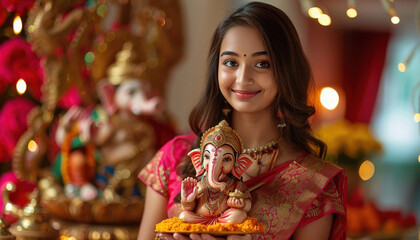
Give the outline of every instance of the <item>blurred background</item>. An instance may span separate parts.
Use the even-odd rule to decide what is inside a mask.
[[[241,0],[161,0],[157,1],[137,0],[96,0],[65,2],[50,0],[9,1],[0,1],[0,141],[1,183],[4,187],[8,181],[14,181],[22,190],[21,194],[31,191],[43,177],[42,168],[54,165],[57,154],[63,153],[64,146],[56,143],[56,133],[62,119],[73,106],[81,106],[86,117],[96,105],[103,105],[110,120],[115,113],[107,110],[124,82],[112,83],[113,77],[134,78],[142,82],[141,112],[136,119],[154,131],[147,136],[150,143],[146,146],[153,152],[174,135],[189,133],[188,117],[190,111],[199,98],[204,85],[207,57],[211,36],[218,23],[233,10],[249,1]],[[311,64],[315,82],[310,98],[318,111],[311,121],[316,134],[328,144],[327,160],[346,168],[348,176],[348,227],[351,238],[402,239],[420,239],[419,219],[420,215],[420,0],[272,0],[267,2],[280,8],[290,17],[297,29],[305,52]],[[99,89],[104,78],[115,87],[113,91]],[[137,147],[141,161],[149,161],[148,153]],[[131,104],[117,107],[117,115]],[[70,213],[58,215],[74,220]],[[83,123],[77,129],[83,137]],[[17,196],[17,191],[10,195],[10,202]],[[124,49],[132,53],[127,55],[120,54]],[[105,151],[109,146],[96,146]],[[128,48],[126,42],[131,42],[134,47]],[[89,136],[96,130],[90,127]],[[28,201],[21,201],[20,208]]]

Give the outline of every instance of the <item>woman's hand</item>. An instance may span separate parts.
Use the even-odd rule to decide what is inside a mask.
[[[228,235],[227,238],[221,237],[217,237],[207,234],[197,234],[193,233],[188,236],[178,233],[173,234],[173,235],[163,233],[159,233],[156,235],[156,239],[163,240],[225,240],[223,239],[232,240],[251,240],[251,236],[250,234],[242,235]]]

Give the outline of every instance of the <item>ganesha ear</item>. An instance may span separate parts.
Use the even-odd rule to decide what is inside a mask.
[[[252,159],[248,154],[242,153],[244,154],[240,154],[237,160],[233,169],[232,170],[232,175],[239,179],[243,174],[252,164]]]
[[[117,109],[117,105],[116,107],[114,99],[116,87],[110,83],[107,79],[103,79],[97,83],[97,92],[103,106],[104,106],[105,110],[109,116],[113,115],[116,111]]]
[[[191,159],[193,164],[196,171],[196,176],[200,176],[204,171],[204,169],[201,162],[201,152],[199,148],[195,149],[194,149],[188,153],[188,155]]]

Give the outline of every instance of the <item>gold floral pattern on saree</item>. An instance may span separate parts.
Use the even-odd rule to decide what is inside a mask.
[[[148,185],[156,191],[160,193],[164,196],[168,196],[167,188],[168,190],[168,182],[167,182],[170,169],[166,169],[164,172],[164,168],[161,164],[161,160],[163,153],[163,151],[158,151],[154,156],[152,159],[146,166],[138,175],[138,177],[144,180],[147,185]]]
[[[248,215],[255,217],[266,226],[266,233],[253,236],[253,239],[289,239],[299,225],[300,221],[305,217],[306,211],[314,203],[315,205],[310,214],[317,214],[316,206],[320,204],[317,198],[321,192],[325,191],[324,197],[338,204],[330,204],[331,208],[338,208],[334,210],[344,214],[342,198],[335,194],[328,184],[329,180],[339,173],[340,169],[331,164],[326,163],[318,159],[311,157],[306,157],[303,161],[291,163],[277,174],[273,179],[256,190],[252,192],[252,208]]]

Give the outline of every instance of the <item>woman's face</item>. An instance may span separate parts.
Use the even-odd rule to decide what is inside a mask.
[[[262,37],[256,29],[248,26],[235,26],[228,30],[224,37],[220,48],[218,78],[219,87],[224,97],[236,111],[246,113],[257,113],[263,111],[271,111],[270,107],[274,100],[278,92],[277,85],[274,78],[274,75],[267,49]]]

